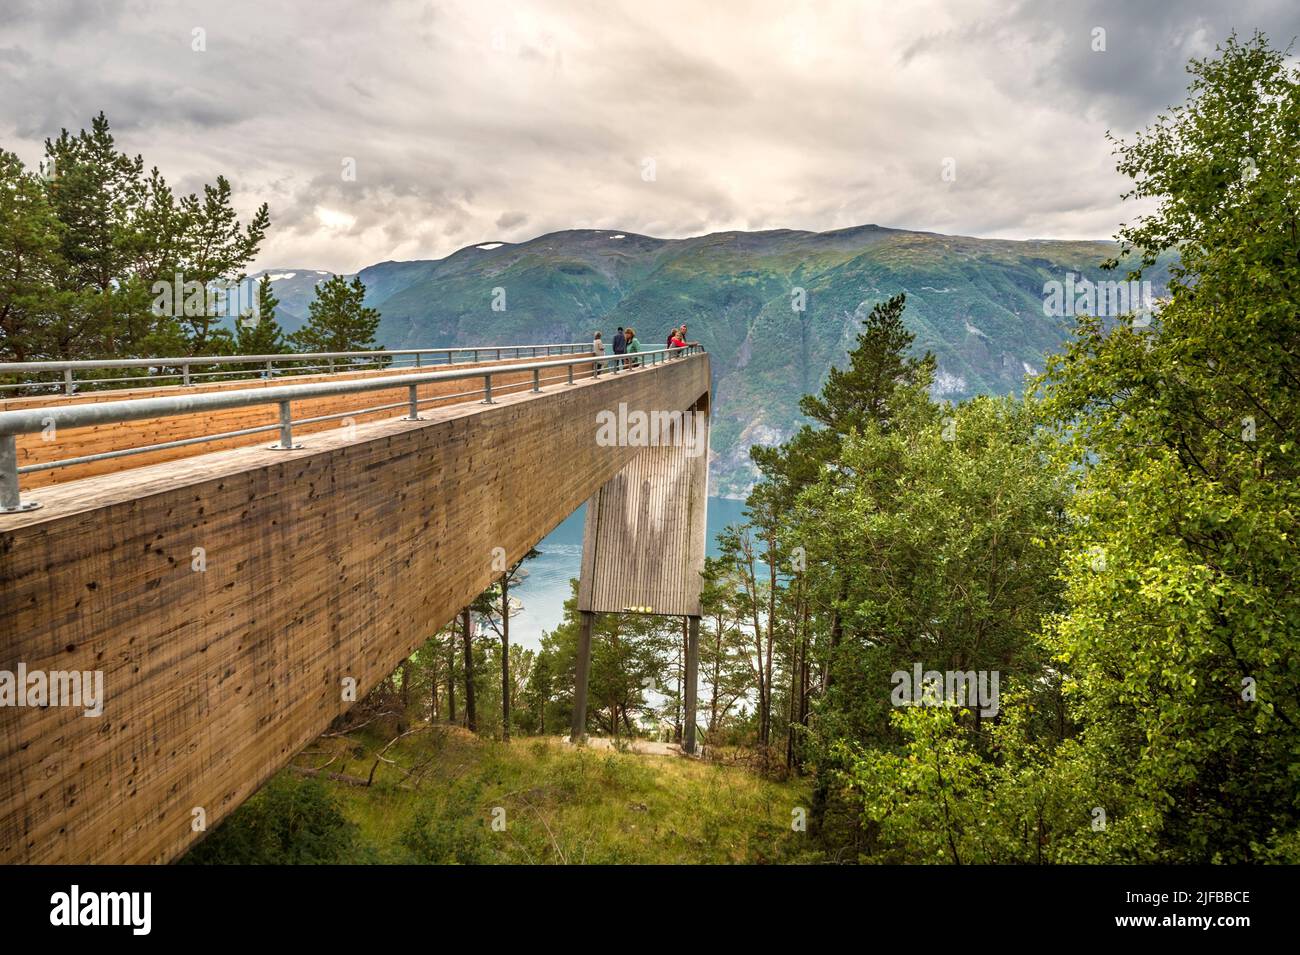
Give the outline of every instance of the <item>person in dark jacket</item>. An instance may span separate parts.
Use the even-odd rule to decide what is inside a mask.
[[[624,328],[619,326],[612,342],[612,350],[614,355],[622,355],[626,353],[626,340]],[[620,369],[622,361],[615,361],[613,364],[613,369],[616,374]]]

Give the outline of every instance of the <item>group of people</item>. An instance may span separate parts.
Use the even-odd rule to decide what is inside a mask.
[[[620,326],[617,330],[612,343],[612,355],[619,356],[641,352],[641,345],[633,328]],[[687,341],[687,325],[683,324],[670,330],[666,342],[666,349],[684,349],[689,345],[699,344]],[[593,353],[598,357],[605,355],[605,347],[601,331],[594,332]],[[598,362],[598,368],[613,364],[613,372],[618,372],[624,364],[639,364],[641,359],[622,359],[614,362]]]

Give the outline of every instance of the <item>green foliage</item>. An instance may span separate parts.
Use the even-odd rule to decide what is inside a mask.
[[[278,354],[287,353],[289,349],[276,315],[279,302],[273,291],[269,275],[263,275],[259,281],[257,291],[259,307],[255,320],[245,322],[242,318],[237,324],[236,347],[240,355]]]
[[[1079,471],[1078,491],[1071,501],[1069,552],[1063,571],[1067,607],[1051,632],[1052,647],[1071,672],[1070,695],[1098,774],[1131,779],[1133,800],[1157,827],[1156,859],[1183,862],[1251,861],[1276,830],[1287,841],[1300,822],[1300,676],[1291,663],[1300,633],[1299,556],[1295,545],[1300,501],[1297,461],[1300,363],[1295,353],[1294,306],[1300,286],[1300,217],[1293,191],[1300,168],[1300,76],[1259,36],[1244,44],[1233,37],[1217,59],[1193,63],[1192,98],[1122,150],[1121,169],[1135,177],[1134,195],[1159,199],[1157,211],[1123,232],[1124,240],[1148,259],[1175,244],[1183,258],[1154,329],[1083,322],[1067,351],[1049,366],[1045,389],[1066,456]]]
[[[330,864],[354,861],[356,827],[344,817],[338,802],[321,782],[278,775],[182,858],[182,864],[262,864],[267,865]]]
[[[679,702],[670,684],[678,672],[677,652],[681,644],[681,620],[633,614],[600,614],[593,629],[591,669],[588,686],[588,730],[616,737],[643,734],[659,717],[673,711]],[[577,608],[577,580],[571,582],[571,596],[564,604],[564,621],[545,635],[534,665],[548,675],[553,692],[546,700],[546,722],[552,732],[567,734],[570,728],[580,614]],[[651,686],[667,697],[662,706],[654,706],[646,691]]]
[[[303,352],[338,352],[379,350],[374,335],[381,319],[378,311],[365,305],[365,286],[357,276],[349,283],[343,276],[335,275],[316,286],[316,299],[310,304],[308,324],[288,337],[295,350]]]
[[[807,552],[814,626],[812,659],[822,664],[807,733],[819,835],[828,850],[872,861],[1197,863],[1295,860],[1300,809],[1300,678],[1292,664],[1300,631],[1296,537],[1300,505],[1294,304],[1300,297],[1300,215],[1293,188],[1300,175],[1300,74],[1259,35],[1247,43],[1231,38],[1213,59],[1192,63],[1191,99],[1120,150],[1120,166],[1155,210],[1121,232],[1121,251],[1141,278],[1179,254],[1156,321],[1083,319],[1027,399],[975,399],[941,409],[899,368],[912,340],[895,321],[893,334],[860,337],[859,352],[803,409],[817,422],[782,447],[754,454],[765,476],[750,499],[753,529],[782,563],[797,546]],[[1007,689],[992,720],[966,708],[890,705],[889,677],[913,661],[931,670],[996,670]],[[751,629],[771,631],[791,579],[773,575]],[[736,545],[726,557],[744,575],[754,558]],[[872,348],[883,377],[860,373]]]
[[[62,227],[51,205],[45,186],[40,177],[25,170],[17,156],[0,149],[0,334],[0,359],[24,362],[52,353],[58,346],[45,310],[55,301],[50,292],[60,276],[59,244]]]
[[[234,344],[231,332],[220,325],[216,295],[208,292],[220,281],[238,282],[258,250],[270,221],[265,204],[243,225],[233,211],[230,182],[220,176],[199,195],[177,197],[157,169],[145,170],[143,159],[120,153],[102,112],[83,130],[47,140],[41,175],[30,174],[12,154],[0,152],[0,325],[0,358],[20,361],[224,353]],[[202,287],[198,307],[181,307],[178,280]],[[157,308],[160,287],[168,289],[169,308]]]
[[[411,856],[410,861],[419,864],[477,864],[486,861],[488,851],[486,818],[477,805],[481,800],[481,787],[472,783],[455,785],[440,799],[427,801],[418,809],[401,836],[401,843]]]

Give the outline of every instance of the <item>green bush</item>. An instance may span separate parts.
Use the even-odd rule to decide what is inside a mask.
[[[356,828],[344,815],[338,803],[320,781],[278,776],[236,811],[180,860],[182,864],[263,864],[267,865],[326,864],[356,861]]]

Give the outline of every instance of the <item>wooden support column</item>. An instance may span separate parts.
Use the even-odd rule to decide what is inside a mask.
[[[462,629],[465,663],[464,662],[466,695],[466,728],[471,732],[477,731],[475,707],[471,613],[471,609],[467,607],[462,610]]]
[[[696,747],[696,723],[699,634],[699,616],[689,616],[688,621],[688,635],[685,668],[683,745],[683,752],[694,755]]]
[[[591,657],[591,648],[595,614],[589,611],[582,611],[581,618],[577,654],[575,684],[570,741],[576,744],[586,740],[586,710]]]
[[[649,443],[587,502],[577,608],[584,614],[575,690],[574,739],[584,727],[590,647],[590,619],[594,613],[645,614],[685,619],[686,640],[682,750],[689,754],[695,750],[701,575],[705,564],[708,442],[708,404],[706,395],[682,412],[649,411],[672,424],[657,442]],[[620,416],[632,414],[620,408]]]

